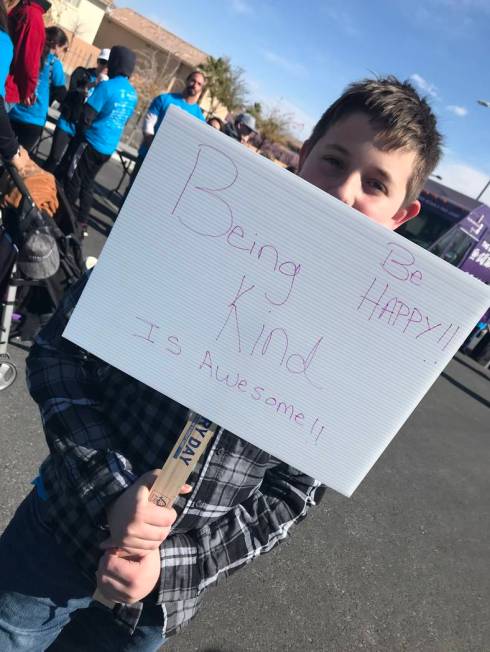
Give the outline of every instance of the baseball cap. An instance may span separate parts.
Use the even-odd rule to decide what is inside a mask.
[[[241,113],[236,116],[235,122],[240,122],[249,128],[251,131],[256,132],[256,122],[255,117],[248,113]]]
[[[98,56],[98,60],[101,60],[108,61],[110,56],[111,49],[109,48],[104,48],[102,49],[101,49]]]
[[[36,280],[46,279],[52,276],[57,272],[60,265],[59,250],[54,237],[45,232],[38,230],[34,230],[27,238],[20,250],[18,261],[18,266],[23,275],[31,279]]]

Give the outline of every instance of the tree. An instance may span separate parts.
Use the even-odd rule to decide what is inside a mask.
[[[206,90],[209,94],[210,98],[210,113],[214,112],[220,104],[224,105],[230,112],[234,112],[243,106],[245,97],[247,93],[246,83],[243,79],[243,70],[238,67],[232,67],[229,57],[223,57],[215,58],[209,55],[207,60],[201,67],[207,79]]]
[[[260,111],[260,115],[256,115],[257,122],[257,126],[261,139],[260,149],[267,141],[271,144],[285,144],[290,136],[290,127],[293,123],[293,115],[288,113],[283,113],[277,108],[271,108],[265,116]]]
[[[149,48],[136,51],[137,61],[134,73],[132,77],[132,82],[138,93],[138,102],[137,109],[130,120],[126,129],[127,139],[130,144],[134,140],[140,140],[141,128],[140,122],[154,97],[166,91],[179,70],[181,61],[170,52],[166,52]]]
[[[151,48],[147,48],[136,51],[137,58],[135,70],[132,79],[139,96],[139,108],[145,110],[148,106],[154,97],[167,90],[170,84],[175,77],[179,69],[181,62],[174,54]]]

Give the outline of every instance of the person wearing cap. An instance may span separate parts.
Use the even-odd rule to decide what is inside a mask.
[[[250,113],[241,113],[236,116],[235,120],[226,123],[223,130],[225,134],[237,140],[243,144],[247,144],[253,133],[256,133],[256,120]]]
[[[80,66],[75,69],[70,77],[69,90],[60,107],[60,115],[53,136],[50,153],[44,165],[44,169],[52,173],[56,172],[76,132],[77,124],[80,118],[84,104],[93,92],[97,84],[108,80],[108,62],[110,54],[110,48],[105,48],[100,50],[97,60],[97,67],[87,68]]]
[[[111,51],[108,63],[108,80],[98,84],[84,105],[77,127],[77,135],[70,145],[62,161],[60,175],[64,182],[65,193],[72,206],[80,199],[78,219],[82,235],[87,235],[87,224],[93,199],[93,186],[96,175],[117,148],[122,133],[127,122],[133,113],[137,103],[138,96],[129,79],[134,69],[137,55],[125,46],[114,46]]]

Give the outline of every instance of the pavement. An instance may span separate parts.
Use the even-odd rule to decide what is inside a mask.
[[[328,489],[323,500],[281,545],[209,592],[201,611],[189,627],[163,647],[164,652],[281,652],[285,651],[342,652],[365,650],[376,652],[490,652],[490,518],[490,373],[468,358],[457,353],[350,500]],[[29,491],[30,482],[47,451],[36,405],[29,396],[24,381],[26,346],[16,342],[9,351],[20,372],[16,383],[0,394],[0,532],[4,528],[23,496]],[[111,160],[98,178],[98,196],[84,248],[86,255],[98,255],[118,211],[120,201],[104,189],[116,186],[121,167]]]

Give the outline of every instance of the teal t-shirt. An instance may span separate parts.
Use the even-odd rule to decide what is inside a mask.
[[[157,116],[157,120],[155,126],[155,134],[156,134],[167,111],[170,105],[175,105],[199,119],[205,122],[205,117],[200,107],[197,103],[191,104],[186,101],[180,93],[165,93],[154,98],[147,112]],[[144,157],[148,150],[148,145],[142,144],[138,153],[140,157]]]
[[[138,97],[135,90],[126,76],[119,76],[99,83],[94,90],[87,102],[98,114],[94,121],[85,133],[85,137],[92,147],[102,154],[111,155],[116,149],[125,126],[136,106]]]
[[[53,53],[49,53],[47,56],[38,80],[36,91],[36,102],[31,106],[25,106],[21,104],[16,104],[9,113],[9,118],[14,121],[41,126],[45,126],[49,106],[50,86],[62,86],[65,82],[65,77],[61,61]]]
[[[5,84],[9,71],[13,55],[13,45],[12,41],[7,33],[0,29],[0,96],[5,97]]]

